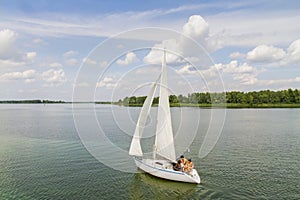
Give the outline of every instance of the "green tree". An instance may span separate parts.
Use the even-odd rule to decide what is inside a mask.
[[[294,92],[295,99],[295,103],[300,103],[300,97],[299,90],[295,89]]]
[[[153,104],[158,104],[159,102],[159,97],[154,97],[153,102]]]
[[[294,93],[292,89],[288,89],[288,94],[290,101],[290,103],[295,103],[295,97]]]
[[[181,103],[189,103],[188,97],[184,96],[180,94],[178,97],[178,102]]]
[[[136,104],[143,104],[147,97],[145,96],[140,96],[142,97],[137,97],[136,100]]]
[[[135,96],[131,96],[129,99],[129,105],[137,104],[136,103],[136,97]]]
[[[169,98],[169,102],[170,104],[174,104],[178,103],[178,99],[176,95],[170,95]]]
[[[125,97],[123,100],[123,104],[126,105],[130,104],[129,103],[129,97]]]

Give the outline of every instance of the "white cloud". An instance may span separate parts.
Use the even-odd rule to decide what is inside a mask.
[[[287,49],[284,49],[276,47],[269,45],[260,45],[256,47],[252,50],[247,53],[247,57],[245,58],[250,62],[257,63],[276,64],[277,62],[277,66],[285,66],[292,65],[296,64],[300,62],[300,39],[297,39],[291,43]],[[237,52],[230,55],[231,58],[235,57],[235,54],[238,58],[239,52]]]
[[[126,55],[124,60],[119,59],[118,61],[117,59],[117,64],[126,66],[127,65],[132,64],[130,63],[138,62],[139,60],[136,55],[136,54],[132,52],[128,52]]]
[[[294,77],[296,78],[284,79],[272,80],[266,81],[266,84],[269,85],[282,85],[290,83],[299,83],[300,81],[300,77]]]
[[[296,64],[300,62],[300,39],[293,41],[287,49],[287,54],[285,58],[286,59],[283,59],[281,64],[285,65],[292,64]]]
[[[252,61],[250,62],[255,62],[270,63],[278,61],[284,58],[286,55],[285,51],[280,48],[275,47],[273,46],[263,45],[259,45],[251,51],[247,53],[247,60]]]
[[[77,51],[72,50],[65,52],[63,55],[63,57],[67,58],[73,56],[77,55],[79,53]]]
[[[228,56],[232,59],[240,59],[245,58],[245,54],[238,52],[233,52],[235,53],[232,53]]]
[[[247,85],[252,85],[258,82],[257,78],[256,78],[260,71],[246,63],[241,64],[241,65],[235,60],[234,60],[227,64],[216,64],[215,67],[220,71],[221,75],[225,76],[227,75],[231,76],[233,80],[235,80],[239,81],[240,84]]]
[[[183,34],[185,34],[197,40],[202,40],[208,37],[209,31],[209,26],[207,22],[199,15],[193,15],[189,17],[188,21],[183,27]]]
[[[83,58],[82,62],[85,64],[94,65],[98,64],[97,63],[96,61],[90,58]]]
[[[154,45],[149,53],[145,56],[143,60],[145,63],[154,64],[162,64],[163,52],[164,47],[167,51],[166,57],[167,63],[181,63],[182,61],[182,59],[174,53],[179,53],[180,52],[180,48],[178,42],[174,39],[168,39],[170,40],[165,40],[160,43]]]
[[[102,80],[99,82],[97,82],[96,87],[99,88],[104,87],[108,89],[112,89],[113,88],[117,86],[115,85],[117,85],[115,80],[113,78],[109,77],[104,77],[103,80]]]
[[[41,76],[42,76],[42,79],[48,83],[46,86],[57,86],[61,85],[67,81],[66,76],[65,78],[65,73],[63,69],[53,70],[55,69],[50,69],[50,70],[43,72]]]
[[[26,55],[26,59],[33,61],[35,58],[37,54],[36,52],[27,52]]]
[[[0,59],[0,68],[6,68],[17,67],[24,66],[26,63],[23,61],[16,61],[8,59]]]
[[[70,58],[65,61],[67,65],[72,66],[74,66],[78,64],[78,60],[74,58]]]
[[[30,79],[25,79],[25,81],[23,82],[27,83],[31,83],[36,81],[36,79],[32,78]]]
[[[200,76],[205,80],[207,81],[213,79],[211,78],[215,78],[218,74],[217,73],[218,68],[217,70],[216,66],[211,66],[210,68],[206,69],[199,70],[194,67],[190,65],[186,65],[184,66],[178,70],[176,70],[177,73],[183,75],[198,75],[197,79],[198,78],[200,78]]]
[[[157,64],[161,63],[161,60],[163,52],[162,49],[166,48],[168,52],[167,55],[167,63],[180,63],[184,62],[184,59],[189,62],[198,65],[201,60],[201,64],[206,65],[209,59],[207,57],[207,50],[211,51],[216,49],[219,44],[218,42],[213,42],[214,38],[209,36],[209,26],[207,22],[199,15],[191,15],[188,20],[182,27],[182,33],[176,33],[178,34],[173,36],[175,37],[170,39],[164,40],[160,43],[154,45],[150,52],[143,58],[145,63]]]
[[[12,49],[17,36],[17,34],[13,31],[9,29],[5,29],[0,31],[0,56],[3,55],[7,55]]]
[[[19,35],[15,32],[9,29],[3,29],[5,30],[0,30],[0,68],[7,69],[14,67],[15,68],[24,66],[33,62],[37,55],[37,53],[33,51],[24,53],[16,43],[17,35]],[[9,71],[11,70],[6,70]]]
[[[63,65],[57,62],[52,62],[54,63],[50,63],[49,66],[54,68],[58,68],[63,67]]]
[[[70,66],[74,66],[78,64],[78,59],[74,58],[73,56],[77,55],[78,53],[77,51],[72,50],[65,52],[63,55],[63,56],[65,60],[65,64]]]
[[[193,66],[189,65],[186,65],[184,66],[178,70],[175,71],[179,74],[185,75],[184,74],[186,75],[189,74],[196,74],[197,72]]]
[[[31,69],[29,70],[28,70],[21,72],[12,72],[6,73],[0,76],[0,80],[6,80],[4,81],[15,80],[19,80],[24,79],[25,84],[26,83],[30,83],[35,81],[35,78],[37,74],[35,70]]]

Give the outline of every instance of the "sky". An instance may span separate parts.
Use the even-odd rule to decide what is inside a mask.
[[[189,1],[184,0],[174,1],[169,0],[161,1],[154,0],[150,1],[109,1],[83,0],[75,1],[65,0],[57,1],[1,0],[0,9],[0,100],[43,99],[71,101],[115,101],[131,95],[146,95],[152,83],[156,81],[160,73],[160,68],[164,47],[166,52],[170,93],[186,95],[193,92],[239,91],[299,89],[300,83],[300,1],[266,0],[242,1],[225,0]]]

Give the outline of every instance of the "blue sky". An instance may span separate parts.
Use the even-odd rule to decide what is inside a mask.
[[[159,74],[159,68],[162,52],[156,49],[166,47],[169,51],[167,56],[169,72],[170,91],[175,94],[184,94],[201,91],[225,91],[238,90],[247,91],[267,89],[276,90],[291,88],[299,88],[300,78],[300,11],[300,3],[296,1],[271,1],[267,0],[245,1],[111,1],[96,1],[92,0],[78,1],[43,1],[1,0],[0,10],[0,99],[17,99],[90,100],[114,100],[132,95],[145,95],[150,83],[154,81]],[[199,45],[194,47],[193,41]],[[74,91],[78,96],[74,97]]]

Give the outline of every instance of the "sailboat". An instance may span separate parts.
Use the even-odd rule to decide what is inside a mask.
[[[129,155],[133,156],[136,166],[145,172],[157,177],[170,180],[191,183],[200,183],[200,177],[196,169],[193,169],[189,172],[176,171],[172,168],[176,162],[176,157],[173,134],[171,117],[169,101],[168,86],[167,76],[166,61],[166,50],[164,50],[161,73],[157,80],[153,84],[146,99],[140,112],[136,127],[131,143],[129,151]],[[155,143],[153,147],[153,158],[144,158],[143,152],[141,146],[141,140],[145,125],[150,112],[151,107],[155,92],[158,86],[160,90],[159,93],[159,101],[157,115],[157,121],[155,133]]]

